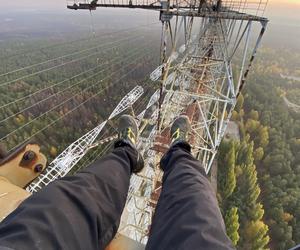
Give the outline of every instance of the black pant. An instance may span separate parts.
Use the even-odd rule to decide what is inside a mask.
[[[19,250],[78,249],[86,250],[93,249],[104,249],[116,234],[128,192],[132,166],[135,162],[137,152],[129,146],[115,148],[112,152],[76,175],[65,177],[52,183],[39,192],[33,195],[26,200],[0,224],[0,250],[1,246]],[[146,249],[186,249],[190,250],[199,249],[233,249],[231,242],[226,235],[223,220],[213,191],[204,171],[198,162],[185,150],[176,145],[166,155],[163,161],[164,171],[162,192],[157,207],[153,221],[149,239]]]

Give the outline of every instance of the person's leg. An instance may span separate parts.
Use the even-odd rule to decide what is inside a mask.
[[[26,200],[10,215],[0,224],[0,245],[22,250],[28,249],[32,250],[37,249],[45,250],[50,249],[57,249],[71,250],[82,249],[86,250],[91,249],[103,249],[114,237],[119,225],[120,217],[124,207],[129,186],[131,170],[136,163],[137,154],[136,150],[128,146],[119,147],[105,157],[97,161],[89,167],[77,174],[73,176],[66,177],[54,182],[43,189]]]
[[[26,200],[11,214],[0,224],[0,246],[7,247],[18,250],[33,250],[37,249],[42,250],[57,250],[61,249],[66,250],[80,250],[104,249],[116,234],[119,224],[121,215],[126,201],[131,173],[136,173],[143,169],[143,162],[142,158],[135,148],[138,135],[138,130],[136,122],[132,117],[124,115],[119,120],[119,140],[115,142],[115,148],[113,152],[104,157],[76,175],[63,178],[54,182],[43,189]]]
[[[146,247],[147,250],[161,250],[170,249],[174,250],[178,249],[182,250],[197,249],[213,250],[228,249],[234,249],[230,239],[227,237],[225,227],[215,194],[201,164],[190,153],[190,146],[185,142],[180,142],[170,148],[161,161],[161,167],[164,172],[162,187],[162,191],[157,205],[150,232],[149,240]]]

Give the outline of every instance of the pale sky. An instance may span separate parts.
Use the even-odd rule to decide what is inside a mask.
[[[66,6],[66,0],[14,0],[12,1],[6,1],[2,3],[1,4],[2,8],[6,6],[17,7],[25,7],[23,8],[30,7],[42,7],[47,8],[49,7],[54,8],[58,8]],[[288,7],[286,8],[300,7],[300,0],[269,0],[269,6],[279,7]],[[67,0],[71,2],[73,1],[71,0]],[[252,0],[248,0],[252,2],[254,1]],[[259,2],[258,0],[256,1]]]
[[[298,0],[271,0],[268,2],[273,3],[277,3],[292,4],[300,4],[300,1]]]
[[[294,24],[299,25],[300,25],[300,0],[269,0],[269,3],[267,7],[266,14],[265,14],[272,22],[272,20],[277,23],[281,21],[281,19],[290,20],[299,20]]]
[[[9,0],[1,3],[1,7],[2,11],[5,11],[7,6],[11,10],[24,10],[28,9],[41,10],[66,10],[66,0]],[[270,17],[285,17],[299,19],[300,21],[300,0],[270,0],[267,8],[266,15]],[[67,0],[71,3],[74,2],[71,0]],[[253,0],[248,0],[253,2]]]

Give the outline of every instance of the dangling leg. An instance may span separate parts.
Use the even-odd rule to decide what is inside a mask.
[[[141,170],[143,165],[141,164],[139,155],[135,148],[135,138],[137,135],[137,128],[132,119],[121,117],[119,129],[120,133],[120,138],[116,143],[113,152],[104,157],[74,176],[69,176],[56,181],[46,187],[26,200],[11,214],[0,224],[0,246],[9,247],[13,249],[29,250],[40,249],[44,250],[51,249],[68,249],[72,250],[81,249],[104,249],[116,234],[119,225],[120,219],[126,200],[131,173]],[[127,133],[130,129],[131,133],[129,138]]]
[[[189,122],[186,117],[179,117],[173,124],[171,131],[171,135],[175,139],[170,149],[161,160],[161,166],[164,172],[162,190],[156,209],[151,228],[149,240],[146,249],[150,250],[179,249],[209,249],[213,250],[220,249],[234,249],[231,242],[227,236],[223,220],[220,212],[215,194],[201,164],[190,154],[190,146],[186,141],[189,128],[188,124]]]

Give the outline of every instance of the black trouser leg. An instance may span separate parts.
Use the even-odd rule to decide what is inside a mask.
[[[206,175],[204,170],[198,161],[192,157],[190,153],[179,146],[174,146],[163,158],[161,164],[163,168],[164,172],[162,190],[154,216],[149,239],[146,249],[151,250],[169,249],[172,250],[178,249],[185,250],[203,249],[208,250],[233,249],[231,242],[226,234],[224,223],[219,209],[215,194]]]
[[[128,192],[131,169],[137,157],[137,152],[133,149],[127,146],[114,149],[114,151],[90,166],[76,175],[63,178],[54,182],[43,189],[26,200],[10,215],[0,224],[0,246],[6,246],[13,249],[24,250],[33,250],[37,249],[44,250],[58,250],[60,249],[69,250],[83,249],[81,250],[98,249],[104,249],[116,234]]]

